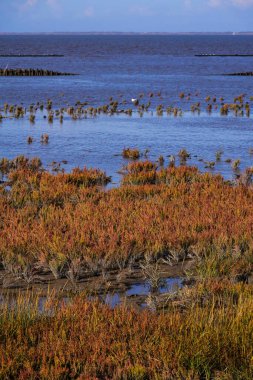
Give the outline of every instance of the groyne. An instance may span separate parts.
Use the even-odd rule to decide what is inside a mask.
[[[63,76],[78,75],[78,74],[62,72],[53,71],[49,70],[42,69],[22,68],[11,69],[7,68],[8,69],[0,69],[0,76]]]

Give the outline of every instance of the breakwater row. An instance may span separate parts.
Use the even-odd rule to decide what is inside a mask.
[[[31,58],[46,57],[64,57],[64,55],[60,54],[0,54],[0,57],[6,57],[10,58],[12,57],[25,58],[27,57]]]
[[[62,76],[79,75],[77,74],[69,73],[65,73],[48,70],[42,69],[36,69],[28,68],[24,69],[20,68],[15,68],[17,69],[0,69],[0,76]]]
[[[232,73],[226,74],[224,75],[231,76],[253,76],[253,71],[251,72],[246,72]]]

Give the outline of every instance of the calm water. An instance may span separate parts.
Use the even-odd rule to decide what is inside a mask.
[[[218,112],[210,116],[204,112],[199,116],[189,113],[191,103],[202,102],[207,95],[222,97],[228,102],[232,102],[234,97],[242,93],[253,96],[253,77],[226,77],[221,74],[232,72],[253,71],[253,57],[242,58],[236,57],[223,58],[217,57],[203,58],[193,57],[199,53],[213,53],[240,54],[253,53],[253,36],[8,36],[0,36],[0,54],[64,54],[64,58],[0,58],[0,67],[35,67],[80,74],[72,77],[38,78],[0,77],[0,108],[5,103],[30,105],[30,103],[52,99],[55,107],[87,101],[92,105],[107,103],[110,97],[126,99],[127,104],[131,105],[131,99],[139,94],[160,91],[162,99],[155,97],[152,101],[151,109],[161,102],[167,105],[180,105],[185,112],[181,118],[168,117],[146,116],[142,118],[135,114],[131,117],[121,116],[100,116],[94,119],[72,121],[66,118],[62,126],[56,120],[51,127],[42,117],[37,116],[35,125],[30,125],[29,120],[3,120],[0,125],[0,156],[14,157],[19,154],[41,157],[46,166],[52,161],[69,160],[66,169],[84,165],[102,168],[118,182],[121,177],[116,173],[125,162],[119,155],[124,147],[137,147],[143,150],[150,148],[150,159],[157,159],[159,155],[175,154],[185,146],[192,154],[191,163],[196,164],[203,170],[205,165],[198,159],[212,161],[217,150],[224,150],[224,158],[241,159],[243,167],[253,165],[252,157],[248,154],[248,149],[253,146],[252,132],[253,124],[252,118],[221,117]],[[222,161],[215,169],[227,177],[231,176],[230,165]],[[42,146],[39,141],[41,133],[49,133],[50,143]],[[190,101],[180,101],[178,96],[181,91],[193,94]],[[35,137],[35,142],[28,146],[26,140],[29,135]]]
[[[125,302],[127,298],[131,301],[131,297],[136,296],[148,296],[152,294],[149,283],[143,282],[134,284],[125,292],[121,293],[110,292],[106,294],[102,294],[95,296],[87,296],[91,300],[95,300],[99,299],[109,306],[113,308]],[[160,286],[155,293],[156,295],[161,294],[172,294],[178,291],[183,288],[183,283],[182,278],[177,277],[173,278],[170,277],[163,280],[163,285]],[[3,294],[0,294],[0,307],[8,303],[9,307],[13,307],[13,308],[17,306],[17,301],[18,293],[13,293],[10,298],[8,294],[6,298]],[[51,314],[49,310],[45,310],[46,303],[48,300],[48,296],[40,296],[38,302],[38,309],[43,315],[45,312]],[[71,298],[65,296],[60,299],[66,304],[71,303]],[[141,305],[143,307],[147,307],[147,305],[144,301]]]

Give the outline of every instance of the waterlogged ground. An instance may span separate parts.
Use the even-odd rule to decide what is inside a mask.
[[[37,110],[35,123],[29,123],[29,113],[23,119],[5,118],[0,121],[0,157],[12,159],[17,156],[40,157],[45,168],[50,170],[52,162],[61,162],[61,167],[68,171],[77,166],[84,166],[102,169],[113,179],[108,188],[118,186],[122,177],[119,171],[130,161],[123,159],[121,153],[124,148],[138,148],[141,152],[150,151],[143,159],[155,161],[162,155],[165,159],[164,165],[168,164],[170,155],[174,155],[179,165],[178,153],[183,147],[192,155],[187,164],[197,166],[200,170],[221,173],[226,179],[232,179],[236,174],[227,160],[240,160],[239,170],[253,166],[253,155],[249,153],[253,145],[253,114],[236,117],[231,113],[227,116],[221,116],[219,110],[207,113],[205,96],[216,97],[220,107],[220,97],[224,97],[224,103],[234,103],[234,97],[244,94],[251,105],[253,77],[226,77],[224,73],[252,71],[253,58],[225,57],[197,58],[194,54],[211,53],[247,54],[253,52],[253,38],[249,36],[167,37],[71,36],[0,36],[0,53],[5,54],[64,54],[62,58],[0,58],[0,68],[32,67],[60,71],[70,71],[81,75],[70,77],[44,78],[0,78],[0,102],[1,114],[4,102],[29,107],[31,103],[53,101],[53,108],[66,107],[80,101],[94,107],[108,103],[110,98],[126,100],[125,109],[134,108],[131,98],[138,98],[141,93],[145,93],[145,104],[149,101],[148,93],[155,92],[149,111],[141,117],[134,111],[132,116],[115,114],[75,120],[65,113],[63,124],[55,117],[52,125],[43,117],[47,112]],[[78,286],[82,290],[94,288],[104,302],[114,306],[127,299],[141,307],[146,306],[152,292],[148,281],[140,270],[119,279],[115,273],[82,281]],[[165,283],[159,285],[159,295],[170,293],[182,286],[183,271],[168,266],[162,276]],[[65,279],[56,281],[44,276],[44,283],[37,282],[35,287],[46,292],[49,284],[57,290],[71,291],[76,288]],[[157,116],[155,110],[161,102],[166,106],[179,107],[183,110],[182,116]],[[2,287],[8,289],[8,283],[14,292],[26,289],[23,283],[16,284],[2,272]],[[190,112],[191,105],[201,102],[201,114]],[[49,134],[49,143],[44,145],[40,142],[42,134]],[[223,151],[220,162],[214,159],[217,151]],[[214,169],[208,169],[208,162],[215,162]],[[32,144],[27,143],[28,135],[33,138]],[[181,92],[186,93],[183,99],[178,98]]]
[[[57,295],[66,302],[71,302],[71,297],[75,294],[82,293],[90,299],[94,300],[98,299],[111,307],[115,307],[123,303],[129,304],[137,308],[147,307],[153,298],[162,303],[169,296],[177,293],[182,287],[184,283],[185,271],[191,268],[192,262],[187,262],[173,265],[159,263],[159,265],[150,264],[148,267],[151,275],[147,276],[144,269],[140,267],[128,268],[122,271],[107,271],[106,273],[96,275],[88,274],[77,282],[74,283],[67,279],[56,279],[49,273],[43,273],[35,278],[33,284],[29,285],[20,279],[16,279],[11,275],[0,269],[0,305],[3,304],[10,296],[15,306],[15,300],[18,295],[24,293],[39,295],[39,301],[38,308],[42,313],[46,302],[53,293]],[[156,286],[154,289],[154,282]]]
[[[136,112],[130,117],[125,115],[101,116],[73,121],[70,117],[64,116],[63,125],[56,118],[52,125],[37,111],[35,124],[31,124],[26,115],[24,119],[3,119],[0,123],[0,157],[13,158],[21,154],[31,157],[36,156],[41,158],[45,167],[50,168],[50,164],[54,161],[58,162],[66,160],[68,164],[62,164],[63,168],[68,171],[77,166],[81,167],[86,166],[105,170],[108,175],[112,176],[112,185],[118,185],[122,176],[117,172],[128,162],[120,156],[124,147],[139,148],[144,153],[146,149],[150,149],[147,158],[153,161],[157,160],[160,155],[164,156],[166,166],[169,155],[177,155],[180,149],[185,148],[192,155],[187,164],[198,166],[200,170],[211,171],[206,166],[206,162],[215,160],[216,151],[223,151],[221,161],[216,163],[212,172],[221,173],[224,177],[229,179],[233,178],[234,174],[231,168],[231,163],[224,162],[228,159],[241,161],[240,167],[242,170],[253,165],[253,157],[248,150],[253,147],[252,129],[253,125],[253,117],[220,116],[216,111],[210,115],[203,111],[200,115],[184,112],[182,117],[165,116],[159,117],[150,113],[146,114],[141,118]],[[40,138],[43,133],[49,134],[49,144],[41,144]],[[28,136],[32,136],[34,140],[32,144],[27,143]]]

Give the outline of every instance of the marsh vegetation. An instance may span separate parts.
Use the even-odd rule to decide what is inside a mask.
[[[170,105],[167,100],[160,95],[152,92],[152,95],[142,93],[137,98],[125,100],[121,97],[115,98],[111,96],[106,103],[102,103],[94,106],[87,101],[82,101],[78,100],[75,104],[69,105],[62,105],[55,108],[53,99],[48,99],[47,102],[38,102],[31,104],[27,107],[20,105],[13,105],[5,103],[0,111],[1,118],[11,117],[18,118],[23,117],[28,113],[30,121],[34,123],[37,111],[47,110],[47,114],[43,115],[48,118],[49,123],[53,121],[54,116],[63,123],[64,117],[71,117],[72,120],[84,119],[97,117],[100,115],[106,115],[110,116],[117,115],[122,115],[132,116],[134,112],[141,117],[145,115],[151,115],[155,114],[161,118],[165,115],[177,118],[189,113],[193,115],[198,116],[204,112],[208,114],[218,113],[222,116],[250,117],[253,98],[244,94],[237,95],[232,101],[225,102],[223,97],[218,98],[215,96],[205,96],[201,102],[199,93],[186,95],[182,93],[179,94],[179,102],[172,101]]]
[[[1,239],[0,256],[3,270],[0,309],[1,360],[0,375],[2,379],[19,378],[59,379],[64,378],[164,379],[187,378],[191,379],[234,378],[243,380],[252,378],[253,333],[252,302],[252,216],[253,192],[251,181],[245,182],[241,179],[233,183],[208,173],[202,174],[194,167],[182,166],[159,167],[150,161],[129,163],[120,187],[106,191],[104,187],[110,180],[103,172],[93,169],[76,169],[69,173],[50,173],[44,170],[39,158],[29,159],[23,156],[12,160],[2,159],[0,165],[5,179],[0,188]],[[51,273],[56,280],[70,281],[72,294],[77,292],[79,283],[89,276],[99,279],[98,289],[109,292],[111,279],[108,275],[113,269],[118,280],[130,277],[137,266],[150,284],[151,293],[144,299],[148,311],[137,309],[125,302],[115,308],[105,305],[100,296],[91,299],[86,293],[69,297],[66,303],[56,295],[48,293],[42,310],[40,304],[39,284]],[[191,266],[184,272],[185,287],[159,296],[157,290],[163,280],[159,270],[158,262],[171,269],[176,263],[191,262]],[[14,288],[17,280],[25,289],[37,289],[37,293],[15,294],[15,302],[7,288]]]
[[[23,155],[12,159],[4,158],[0,160],[1,181],[0,187],[0,284],[3,299],[0,303],[1,364],[0,377],[4,379],[15,378],[154,379],[252,379],[252,286],[253,280],[252,239],[253,167],[242,168],[241,158],[227,158],[226,153],[217,146],[211,158],[196,156],[186,146],[176,151],[150,159],[150,149],[138,149],[134,143],[117,152],[123,163],[120,186],[107,188],[112,179],[102,170],[85,167],[64,170],[68,160],[53,161],[46,170],[39,158],[29,158]],[[28,107],[5,104],[1,112],[3,124],[6,118],[25,118],[31,125],[31,135],[24,135],[30,152],[34,145],[39,149],[50,149],[54,139],[53,124],[64,119],[77,120],[122,114],[128,116],[155,112],[159,118],[165,116],[184,117],[180,106],[160,104],[152,112],[152,102],[159,94],[148,94],[148,102],[143,93],[131,106],[119,99],[110,99],[108,104],[95,107],[81,101],[72,106],[55,108],[53,99],[32,104]],[[208,96],[201,107],[200,101],[189,105],[189,110],[195,118],[202,112],[216,112],[223,116],[250,117],[250,101],[243,96],[237,97],[232,105],[222,104],[224,99]],[[233,174],[230,181],[220,175],[202,172],[190,164],[195,156],[209,172],[217,166],[226,164]],[[169,278],[179,278],[182,285],[174,290],[160,290]],[[130,292],[134,284],[148,286],[148,291],[141,296]],[[118,306],[106,305],[106,296],[122,296]],[[42,118],[50,124],[47,130],[36,133],[37,123]],[[191,102],[195,95],[181,93],[178,98],[183,102]],[[41,301],[40,291],[47,299],[42,311],[38,306]],[[67,296],[68,302],[61,301],[60,296]],[[245,153],[249,156],[253,153],[250,147]],[[48,293],[48,287],[55,290],[55,294]]]

